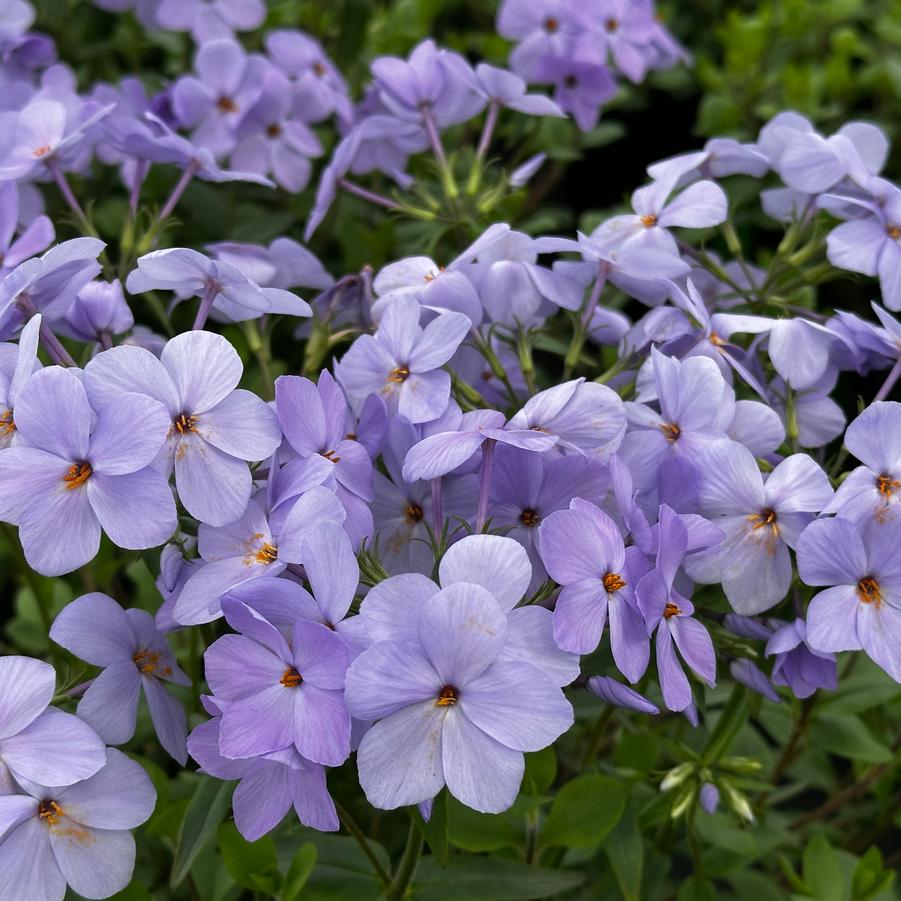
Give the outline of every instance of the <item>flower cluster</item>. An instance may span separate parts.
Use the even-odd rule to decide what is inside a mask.
[[[148,28],[190,31],[198,44],[193,71],[150,99],[137,81],[77,94],[70,70],[37,51],[27,4],[13,2],[14,24],[2,24],[3,73],[16,99],[0,142],[0,521],[16,529],[27,566],[42,576],[62,576],[94,562],[103,545],[146,554],[161,597],[152,612],[92,590],[65,605],[48,630],[56,648],[94,668],[84,683],[58,692],[50,664],[14,655],[0,658],[0,898],[112,895],[128,884],[135,852],[130,831],[150,817],[156,795],[140,766],[115,748],[135,736],[142,688],[159,743],[177,763],[237,784],[232,801],[236,827],[251,842],[273,830],[290,811],[315,830],[340,828],[327,774],[354,756],[360,788],[376,809],[418,805],[425,820],[443,790],[477,812],[501,813],[517,800],[528,753],[542,751],[573,727],[576,690],[642,715],[679,714],[698,726],[707,690],[727,676],[773,702],[836,688],[836,653],[859,650],[901,683],[901,404],[889,399],[901,373],[901,225],[899,189],[880,174],[889,146],[878,127],[854,121],[827,138],[794,112],[774,116],[753,144],[717,137],[700,150],[656,162],[626,208],[577,236],[530,235],[501,222],[473,230],[454,257],[409,256],[334,280],[311,252],[287,235],[265,245],[223,241],[203,248],[161,246],[163,228],[192,179],[258,181],[300,191],[321,148],[309,125],[333,117],[342,135],[322,174],[307,236],[320,224],[338,188],[420,221],[433,214],[367,191],[348,177],[376,170],[412,189],[407,157],[431,148],[449,197],[460,195],[441,132],[485,113],[468,194],[474,197],[501,109],[537,116],[571,114],[587,129],[614,85],[607,60],[632,81],[682,55],[645,3],[503,2],[498,29],[518,42],[508,72],[423,42],[406,59],[378,57],[364,102],[354,108],[340,75],[315,41],[296,31],[269,31],[264,54],[246,54],[233,32],[258,28],[266,10],[257,0],[104,3],[118,12],[131,5]],[[66,177],[99,163],[119,166],[130,204],[116,269]],[[764,270],[743,250],[729,210],[733,177],[761,180],[762,209],[785,232]],[[811,288],[842,270],[877,277],[883,298],[872,321],[842,309],[823,316],[809,301]],[[179,167],[179,181],[138,237],[142,188],[152,163]],[[269,375],[268,338],[278,329],[305,341],[305,374]],[[746,819],[751,807],[731,783],[700,775],[677,805],[715,809],[721,792]],[[849,424],[835,385],[885,369],[881,387]],[[84,233],[58,242],[42,196],[55,186]],[[199,667],[179,666],[178,641],[185,630],[202,650],[204,690]],[[139,324],[153,303],[168,334]],[[526,83],[555,84],[556,98],[527,93]],[[260,362],[250,392],[241,351]],[[190,331],[174,326],[185,304],[194,316]],[[729,260],[705,249],[721,237]],[[292,288],[321,291],[307,303]]]

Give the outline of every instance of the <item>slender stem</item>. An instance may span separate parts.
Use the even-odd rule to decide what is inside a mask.
[[[607,726],[615,715],[616,709],[613,705],[609,705],[599,716],[586,744],[582,757],[582,770],[593,763],[596,757]]]
[[[477,329],[473,327],[470,332],[474,345],[488,362],[492,375],[500,380],[504,386],[512,405],[519,406],[520,401],[500,360],[488,340],[482,338]]]
[[[96,234],[87,217],[81,205],[75,196],[67,179],[56,158],[51,156],[47,159],[45,164],[57,185],[67,204],[76,216],[85,232],[90,235]]]
[[[788,740],[769,777],[769,782],[774,786],[778,785],[782,775],[795,758],[801,740],[807,728],[814,705],[813,699],[805,699],[801,704],[801,710]]]
[[[447,170],[449,166],[447,158],[431,108],[429,104],[422,104],[420,108],[424,127],[434,154],[439,164],[443,170]]]
[[[489,105],[476,153],[476,161],[479,168],[486,155],[491,142],[498,118],[499,110],[499,105],[496,100],[492,100]]]
[[[391,210],[399,210],[403,209],[402,205],[382,195],[378,194],[352,182],[345,178],[340,178],[336,184],[349,193],[353,194],[375,204]]]
[[[386,890],[392,886],[392,878],[382,865],[369,843],[365,835],[347,810],[335,801],[336,812],[342,824],[358,843],[371,864],[378,879]]]
[[[183,171],[159,213],[150,232],[155,233],[159,228],[172,213],[190,183],[201,166],[196,160],[191,160]]]
[[[76,362],[52,331],[42,316],[39,330],[40,340],[42,345],[55,364],[63,366],[78,367]],[[29,320],[38,313],[30,297],[23,292],[16,300],[16,306]]]
[[[432,526],[436,541],[440,540],[443,530],[443,522],[442,483],[442,478],[440,476],[431,480],[430,484],[431,490],[431,504]]]
[[[106,350],[110,349],[113,345],[111,336],[109,331],[103,330],[97,335],[98,341],[103,349]]]
[[[136,217],[139,203],[141,190],[151,165],[149,161],[141,160],[137,164],[134,170],[133,177],[133,181],[130,187],[129,198],[129,214],[132,220]]]
[[[520,367],[526,382],[529,393],[533,395],[537,393],[537,386],[535,378],[535,372],[531,346],[527,330],[521,324],[517,329],[517,347]]]
[[[393,879],[387,889],[386,896],[391,901],[400,901],[406,894],[418,863],[423,846],[423,837],[418,827],[411,818],[407,840],[404,850]]]
[[[202,330],[205,324],[213,303],[220,290],[219,284],[214,281],[209,281],[205,286],[196,317],[192,326],[192,330]]]
[[[576,324],[571,344],[564,361],[564,380],[568,379],[578,363],[586,340],[591,320],[598,303],[606,281],[608,265],[605,261],[599,261],[596,277],[590,294],[581,317]]]
[[[491,477],[493,468],[494,452],[496,441],[492,439],[486,439],[483,445],[480,472],[479,490],[476,523],[476,532],[481,533],[484,528],[487,516]]]
[[[889,394],[901,375],[901,356],[900,356],[890,371],[883,384],[875,396],[874,401],[883,401]]]

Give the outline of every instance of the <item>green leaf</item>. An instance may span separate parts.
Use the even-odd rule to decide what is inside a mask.
[[[677,896],[677,901],[716,901],[716,892],[713,884],[708,880],[699,876],[693,876],[683,882],[679,889]]]
[[[736,684],[715,725],[709,736],[702,755],[704,763],[712,763],[717,761],[726,753],[746,721],[748,713],[748,704],[747,693],[743,686]]]
[[[227,869],[234,880],[238,885],[251,889],[261,888],[259,878],[274,868],[277,872],[277,860],[275,844],[271,836],[265,836],[254,842],[249,842],[242,837],[233,821],[220,824],[218,832],[219,847]]]
[[[416,807],[410,807],[410,814],[434,856],[442,866],[446,866],[449,858],[448,836],[449,830],[448,791],[441,791],[433,802],[430,819],[426,822]]]
[[[549,746],[540,751],[525,754],[525,771],[522,786],[523,793],[534,795],[540,795],[545,793],[552,784],[557,772],[557,763],[556,754],[553,746]]]
[[[852,898],[856,901],[868,901],[887,889],[894,880],[895,872],[883,869],[882,858],[880,851],[876,846],[872,846],[859,860],[854,870],[852,881]]]
[[[495,858],[452,858],[448,867],[443,869],[429,857],[425,857],[420,863],[413,885],[415,901],[526,901],[554,896],[573,889],[583,881],[584,874],[563,869],[553,869]]]
[[[592,774],[575,778],[564,786],[556,796],[541,835],[541,845],[559,845],[572,848],[586,848],[599,844],[615,826],[622,815],[627,795],[627,788],[624,783],[606,776]]]
[[[307,881],[315,866],[318,855],[316,846],[310,842],[303,844],[293,859],[288,871],[280,897],[280,901],[295,901],[300,895]]]
[[[893,755],[889,747],[876,739],[863,721],[857,716],[850,714],[829,713],[817,715],[811,729],[813,746],[850,759],[871,763],[886,763],[893,761]]]
[[[625,812],[604,843],[604,849],[623,897],[627,901],[640,901],[644,855],[643,843],[635,809],[635,803],[630,801],[626,807]]]
[[[821,901],[843,901],[844,895],[842,872],[833,850],[824,835],[820,833],[810,840],[803,853],[802,866],[803,881],[809,894]]]
[[[466,807],[454,799],[449,797],[447,802],[448,834],[450,842],[461,849],[473,852],[493,851],[506,847],[516,848],[523,844],[524,837],[514,826],[508,813],[496,814],[483,814]]]
[[[179,829],[170,883],[173,888],[177,887],[187,875],[194,860],[202,849],[213,836],[225,816],[229,806],[233,784],[208,777],[202,777],[187,807]]]

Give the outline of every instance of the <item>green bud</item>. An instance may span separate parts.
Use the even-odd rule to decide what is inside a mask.
[[[758,760],[754,758],[733,756],[722,759],[719,763],[720,769],[739,775],[751,775],[759,772],[762,768],[762,763]]]
[[[697,788],[696,784],[690,784],[681,791],[674,802],[670,812],[671,817],[675,819],[686,813],[692,806],[696,800]]]
[[[727,781],[721,779],[719,786],[728,804],[739,817],[749,822],[753,822],[755,818],[747,799],[743,794],[738,791]]]
[[[691,776],[696,766],[690,762],[686,762],[667,772],[660,784],[660,790],[666,792],[680,785]]]

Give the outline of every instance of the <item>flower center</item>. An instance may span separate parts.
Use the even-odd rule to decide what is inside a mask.
[[[49,826],[56,826],[60,818],[64,815],[63,811],[56,801],[51,799],[40,801],[38,809],[38,817],[42,820]]]
[[[81,461],[72,464],[63,478],[66,489],[73,490],[84,484],[92,476],[92,467],[87,461]]]
[[[538,512],[530,507],[522,511],[520,517],[520,522],[524,525],[531,528],[536,527],[540,522],[540,516]]]
[[[334,449],[329,449],[321,453],[321,456],[329,460],[334,464],[339,463],[341,458],[337,454]]]
[[[664,613],[663,615],[665,619],[669,619],[680,614],[681,612],[680,608],[677,605],[670,602],[667,602],[665,606]]]
[[[890,498],[894,492],[901,488],[901,481],[898,480],[887,474],[883,474],[877,477],[876,482],[878,492],[886,498]]]
[[[652,214],[648,214],[640,217],[641,223],[647,228],[654,227],[657,223],[657,216]]]
[[[607,572],[602,579],[602,583],[606,592],[609,593],[613,593],[620,590],[626,586],[626,582],[619,573]]]
[[[681,429],[676,423],[665,423],[660,425],[660,428],[669,443],[674,443],[681,437]]]
[[[36,158],[41,158],[45,156],[50,152],[51,148],[49,145],[43,145],[33,150],[33,156]]]
[[[559,28],[559,23],[557,19],[552,17],[548,17],[544,23],[544,27],[547,32],[552,34],[557,32]]]
[[[198,421],[197,417],[182,411],[173,422],[175,430],[180,434],[184,434],[188,432],[196,431],[196,426]]]
[[[396,383],[404,383],[409,376],[410,372],[407,365],[402,365],[392,370],[388,376],[388,381]]]
[[[575,89],[578,85],[578,80],[576,76],[571,74],[565,77],[563,82],[565,87],[571,90]]]
[[[276,561],[277,557],[277,547],[266,541],[255,554],[256,561],[265,564],[270,564]]]
[[[779,535],[779,527],[777,523],[777,515],[775,511],[769,508],[766,508],[759,513],[750,515],[748,519],[752,524],[752,528],[756,530],[766,528],[771,529],[774,537]]]
[[[322,77],[327,74],[327,68],[323,62],[317,60],[312,66],[312,70],[317,76]]]
[[[893,240],[898,240],[901,236],[901,226],[895,225],[887,225],[885,229],[886,235]]]
[[[440,707],[446,707],[455,705],[459,696],[456,688],[450,685],[446,685],[441,690],[435,702],[435,706]]]
[[[280,680],[280,684],[287,688],[297,688],[303,681],[301,674],[293,667],[289,667],[284,673]]]
[[[409,502],[404,511],[406,523],[413,524],[420,522],[423,517],[423,510],[419,505],[413,502]]]
[[[142,649],[134,654],[132,659],[139,671],[144,674],[151,675],[159,674],[165,676],[171,675],[171,666],[160,666],[160,653],[156,651],[148,649]]]
[[[227,96],[221,96],[217,102],[217,106],[220,111],[224,113],[234,113],[240,109],[233,99]]]
[[[612,33],[616,31],[619,27],[619,23],[616,18],[610,17],[605,22],[605,28],[608,33]]]
[[[881,605],[883,599],[881,593],[879,583],[872,576],[867,576],[859,581],[857,587],[857,593],[861,602],[867,604],[874,603],[878,606]]]
[[[274,123],[269,125],[266,129],[266,133],[268,137],[272,138],[276,138],[280,137],[282,133],[282,129],[281,125],[277,123]]]
[[[13,410],[7,409],[0,414],[0,434],[5,435],[9,435],[14,432],[16,428],[13,416]]]

